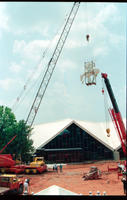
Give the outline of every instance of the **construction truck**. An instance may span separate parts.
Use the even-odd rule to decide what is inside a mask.
[[[1,154],[0,157],[0,172],[3,173],[16,173],[14,174],[24,173],[28,174],[31,173],[35,174],[37,173],[41,173],[45,171],[47,171],[47,166],[44,161],[43,157],[41,158],[35,157],[33,163],[32,161],[29,165],[23,164],[18,164],[17,166],[16,161],[15,162],[10,154]]]
[[[103,73],[101,74],[108,92],[110,99],[112,103],[113,107],[112,109],[109,109],[109,112],[115,128],[119,136],[119,137],[121,144],[122,149],[125,156],[125,157],[127,156],[126,149],[126,131],[122,117],[120,111],[118,107],[118,105],[115,98],[112,88],[110,84],[110,82],[108,78],[108,75],[105,73]]]
[[[4,174],[5,175],[0,175],[0,195],[17,194],[21,194],[19,195],[23,194],[24,186],[24,180],[20,179],[18,179],[20,178],[16,176],[18,175],[14,175]]]
[[[105,85],[107,89],[110,99],[112,103],[113,108],[109,110],[110,115],[115,128],[120,140],[122,149],[125,157],[126,158],[127,154],[126,137],[127,139],[126,131],[122,117],[117,103],[111,86],[110,82],[108,78],[108,75],[105,73],[101,73],[101,75],[104,80]],[[108,167],[108,171],[114,171],[112,170],[118,171],[118,177],[123,175],[123,173],[119,173],[119,166],[118,166],[115,168],[109,168],[109,165]],[[126,173],[126,171],[127,165],[126,160],[125,160],[123,164],[124,168],[123,172]],[[106,131],[109,135],[110,130],[108,129]],[[102,92],[104,92],[103,90]]]
[[[8,144],[4,146],[4,147],[0,152],[0,172],[3,173],[16,173],[14,174],[23,173],[32,173],[36,174],[37,173],[43,173],[41,172],[47,171],[47,166],[44,161],[44,158],[42,157],[35,157],[33,161],[33,163],[32,161],[29,165],[23,164],[19,164],[15,163],[18,162],[14,160],[11,154],[2,154],[3,151],[7,146],[11,142],[15,139],[15,135],[8,143]]]
[[[33,162],[32,162],[28,165],[26,165],[24,171],[25,169],[25,173],[29,174],[30,173],[34,173],[34,174],[38,173],[42,173],[43,171],[47,171],[47,165],[45,164],[44,157],[34,157]]]

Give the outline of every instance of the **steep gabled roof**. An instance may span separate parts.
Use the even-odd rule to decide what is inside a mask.
[[[84,130],[90,135],[104,145],[108,148],[112,150],[115,150],[120,144],[121,146],[120,142],[119,137],[118,137],[116,132],[112,123],[109,124],[110,130],[110,137],[107,137],[106,128],[106,127],[105,123],[99,122],[92,122],[80,121],[76,121],[77,125]]]
[[[36,195],[80,195],[71,191],[67,190],[64,188],[54,185],[51,186],[35,194]]]
[[[90,135],[97,140],[103,144],[108,148],[112,150],[118,149],[121,145],[120,141],[113,124],[112,122],[109,123],[110,133],[110,137],[107,137],[106,128],[106,127],[105,123],[97,122],[92,122],[76,120],[68,119],[64,119],[66,120],[61,120],[56,122],[48,123],[37,125],[34,126],[34,130],[33,128],[31,139],[32,138],[34,142],[33,144],[36,149],[38,149],[42,147],[52,140],[53,139],[60,133],[65,129],[69,127],[70,125],[74,123],[75,124],[79,127],[84,130]]]
[[[65,129],[70,126],[73,122],[74,121],[70,119],[66,119],[64,120],[63,120],[55,122],[42,124],[36,125],[34,126],[34,130],[33,128],[31,139],[32,138],[34,142],[33,144],[36,149],[42,147],[53,139],[60,133]]]

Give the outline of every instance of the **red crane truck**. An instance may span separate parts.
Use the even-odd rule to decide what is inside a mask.
[[[126,148],[126,132],[123,120],[122,121],[122,117],[117,104],[113,91],[108,78],[107,79],[108,75],[105,73],[100,74],[102,75],[102,77],[104,80],[109,96],[113,106],[113,108],[109,110],[110,114],[116,130],[118,134],[120,139],[123,152],[126,158],[127,155]],[[126,159],[124,163],[125,169],[126,171]]]
[[[11,154],[2,154],[2,153],[4,150],[8,145],[9,144],[14,140],[16,136],[14,136],[3,148],[0,152],[0,172],[3,173],[16,173],[14,174],[23,173],[28,173],[26,174],[32,173],[36,174],[37,173],[41,173],[47,170],[47,166],[44,161],[44,158],[42,157],[36,157],[34,158],[34,162],[31,162],[30,165],[22,165],[24,164],[17,165],[15,160],[13,160],[13,158]]]

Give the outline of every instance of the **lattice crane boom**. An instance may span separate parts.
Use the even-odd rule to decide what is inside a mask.
[[[32,126],[33,123],[39,108],[43,97],[45,93],[47,87],[51,78],[57,62],[59,57],[61,53],[66,40],[72,25],[78,10],[80,3],[81,2],[74,2],[73,6],[67,19],[64,27],[61,34],[56,46],[56,47],[50,60],[48,63],[47,68],[45,72],[42,80],[36,95],[32,105],[30,111],[26,120],[26,124]]]

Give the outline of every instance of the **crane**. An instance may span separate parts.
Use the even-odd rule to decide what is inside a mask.
[[[117,104],[113,91],[111,86],[110,83],[109,79],[107,77],[109,76],[105,73],[101,73],[102,77],[104,80],[109,96],[113,106],[113,109],[108,110],[110,111],[110,113],[111,117],[117,131],[120,139],[122,148],[125,156],[126,156],[126,132],[123,120],[122,121],[122,117]]]
[[[26,120],[26,124],[30,126],[32,126],[33,123],[39,108],[41,103],[42,99],[43,98],[50,80],[52,76],[54,70],[59,57],[61,53],[66,40],[72,25],[78,10],[80,3],[81,2],[74,2],[74,3],[71,10],[69,15],[67,19],[64,27],[58,41],[54,51],[52,55],[50,60],[49,61],[45,72],[43,77],[36,95],[32,105],[29,112],[28,116]]]
[[[8,145],[15,139],[17,135],[15,135],[4,147],[0,150],[0,155]]]
[[[43,97],[47,88],[48,85],[51,78],[57,62],[61,53],[68,35],[74,20],[78,10],[80,3],[81,2],[74,2],[74,3],[66,21],[64,27],[58,40],[57,44],[53,53],[50,60],[49,61],[45,72],[41,82],[39,88],[35,97],[32,105],[27,118],[25,122],[26,122],[26,125],[28,125],[31,127],[33,123],[39,108]],[[15,161],[13,161],[12,156],[8,154],[4,156],[2,154],[0,156],[0,164],[3,166],[0,166],[1,167],[6,167],[6,165],[10,167],[11,166],[15,167]],[[16,135],[0,150],[0,154],[1,152],[2,153],[7,146],[15,139]],[[37,171],[37,168],[32,166],[27,166],[26,164],[25,168],[22,168],[21,166],[21,169],[24,173],[24,169],[28,169],[30,170],[32,169]],[[46,166],[44,163],[44,167],[40,166],[38,170],[44,171],[45,169],[46,171]],[[20,169],[20,165],[19,168],[16,165],[16,169],[13,170],[19,169],[18,170]],[[4,159],[4,163],[3,161]]]

